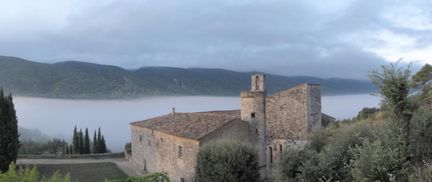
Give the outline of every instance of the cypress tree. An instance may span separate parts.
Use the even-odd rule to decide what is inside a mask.
[[[84,145],[84,154],[90,154],[90,142],[89,135],[87,127],[85,130]]]
[[[64,151],[67,156],[69,153],[69,146],[67,145],[64,146]]]
[[[100,153],[106,153],[107,151],[106,145],[105,142],[104,136],[102,135],[100,143],[101,143],[100,146],[101,144],[101,148],[100,151],[101,149]]]
[[[101,141],[102,137],[101,134],[101,130],[99,126],[97,137],[96,153],[101,153],[102,151],[102,145]]]
[[[72,153],[74,154],[78,154],[79,152],[79,142],[77,130],[77,129],[76,125],[73,132],[73,140],[72,144],[73,148]]]
[[[16,113],[14,107],[12,95],[5,96],[2,88],[0,88],[0,172],[6,172],[10,163],[13,162],[15,163],[17,158],[19,146],[21,145],[19,139],[17,120]]]
[[[73,154],[73,145],[71,145],[73,144],[69,145],[69,154]]]
[[[79,141],[79,154],[83,154],[84,152],[84,139],[82,130],[81,128],[78,135]]]
[[[92,153],[97,153],[97,144],[98,146],[97,141],[96,134],[96,130],[94,131],[93,142],[93,148]]]

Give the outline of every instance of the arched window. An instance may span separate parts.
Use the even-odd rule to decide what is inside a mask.
[[[281,144],[279,144],[279,153],[280,157],[279,155],[280,159],[282,159],[283,153],[283,149]]]
[[[272,147],[269,147],[268,150],[268,156],[270,164],[274,163],[273,162],[273,152]]]
[[[259,87],[259,76],[257,75],[255,79],[255,86],[256,90],[257,90],[261,89]]]

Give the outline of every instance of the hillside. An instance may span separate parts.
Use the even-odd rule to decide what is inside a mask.
[[[249,88],[251,72],[241,72],[219,69],[187,68],[189,69],[169,67],[144,67],[133,71],[124,69],[120,67],[73,61],[62,62],[53,64],[39,63],[13,57],[0,56],[0,86],[4,87],[6,91],[11,92],[15,95],[60,98],[128,98],[144,96],[161,95],[214,95],[233,96],[238,95],[241,90],[245,90]],[[267,74],[267,90],[271,93],[288,88],[300,83],[309,82],[322,84],[322,91],[324,95],[352,94],[371,93],[374,89],[369,81],[355,80],[334,78],[330,79],[323,79],[315,77],[301,76],[294,76],[290,77]]]

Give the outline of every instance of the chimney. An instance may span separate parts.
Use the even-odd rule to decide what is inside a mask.
[[[172,110],[172,114],[175,114],[175,107],[173,107]]]

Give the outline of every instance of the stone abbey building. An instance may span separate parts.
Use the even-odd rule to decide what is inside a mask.
[[[252,78],[251,91],[242,91],[240,99],[241,105],[240,110],[199,112],[193,113],[172,113],[146,120],[131,123],[132,137],[131,135],[132,150],[131,163],[140,170],[151,172],[162,172],[167,174],[173,182],[194,182],[196,158],[199,148],[209,142],[223,138],[252,143],[256,148],[262,178],[271,180],[277,177],[278,162],[287,146],[305,143],[309,132],[324,126],[335,119],[321,112],[321,100],[320,85],[316,84],[305,83],[267,97],[265,87],[265,76],[261,74],[254,74]]]

